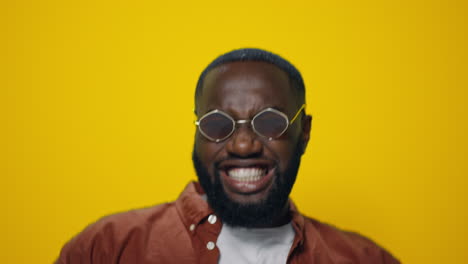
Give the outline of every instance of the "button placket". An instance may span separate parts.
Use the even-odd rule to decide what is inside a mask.
[[[219,259],[219,249],[216,244],[217,239],[221,230],[222,224],[214,213],[211,212],[205,216],[206,218],[202,219],[196,226],[195,232],[191,233],[194,235],[194,239],[198,241],[197,245],[195,246],[200,254],[199,259],[201,263],[218,263]]]

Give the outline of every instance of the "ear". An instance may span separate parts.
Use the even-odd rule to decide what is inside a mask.
[[[302,144],[302,154],[304,154],[308,144],[312,127],[312,116],[310,115],[304,115],[302,119],[302,133],[301,138]]]

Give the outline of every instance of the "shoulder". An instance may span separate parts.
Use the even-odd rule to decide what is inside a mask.
[[[99,252],[99,259],[104,256],[108,259],[118,258],[119,251],[125,248],[130,248],[134,245],[136,247],[147,239],[153,229],[160,229],[170,225],[177,219],[177,211],[173,202],[142,209],[138,209],[106,216],[91,224],[64,245],[61,251],[60,256],[56,263],[89,263],[84,260],[97,258],[96,252]],[[100,263],[99,261],[94,263]]]
[[[117,213],[103,217],[85,228],[76,238],[80,239],[85,239],[93,235],[113,233],[110,237],[116,240],[135,230],[142,230],[150,228],[157,224],[160,224],[164,218],[171,218],[170,216],[177,212],[173,203],[166,203],[147,208],[136,209],[125,212]]]
[[[358,233],[350,231],[342,230],[336,227],[305,216],[305,234],[311,235],[316,231],[317,241],[317,246],[323,249],[320,251],[327,251],[328,254],[345,258],[359,260],[358,263],[400,263],[397,259],[392,256],[389,252],[370,239]],[[367,259],[375,259],[371,262],[366,262]],[[379,262],[375,262],[375,260],[379,260]],[[311,230],[315,230],[312,233]]]

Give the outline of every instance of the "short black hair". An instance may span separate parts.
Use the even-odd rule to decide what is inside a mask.
[[[211,70],[221,65],[232,62],[243,61],[258,61],[273,64],[285,72],[288,76],[292,87],[296,89],[299,102],[301,104],[305,104],[305,87],[303,79],[297,68],[288,61],[280,56],[271,52],[265,50],[254,48],[242,48],[244,49],[239,49],[228,52],[219,56],[206,67],[201,74],[198,80],[195,93],[195,107],[197,104],[197,99],[199,95],[201,95],[205,77]]]

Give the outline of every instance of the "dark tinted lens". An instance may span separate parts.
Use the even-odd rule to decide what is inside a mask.
[[[205,135],[213,139],[222,139],[228,136],[232,132],[233,128],[233,123],[231,119],[224,115],[219,113],[213,113],[206,116],[200,120],[199,126]]]
[[[255,117],[253,124],[257,132],[262,135],[269,138],[275,138],[280,136],[284,132],[287,127],[287,119],[281,115],[273,111],[266,111]]]

